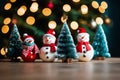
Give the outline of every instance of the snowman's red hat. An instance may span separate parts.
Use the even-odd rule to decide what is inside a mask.
[[[23,36],[23,40],[28,39],[26,38],[30,38],[34,40],[35,39],[31,36],[30,36],[26,33],[24,33]]]
[[[49,29],[46,34],[50,34],[54,36],[55,36],[55,31],[53,29]]]
[[[77,32],[80,33],[86,33],[86,29],[84,28],[78,28]]]

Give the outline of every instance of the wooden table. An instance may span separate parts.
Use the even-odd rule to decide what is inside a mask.
[[[59,62],[51,63],[45,63],[38,60],[35,62],[30,63],[20,62],[14,62],[0,61],[0,80],[120,80],[120,58],[109,58],[105,60],[93,60],[89,62],[79,62],[75,61],[71,64],[63,63]]]

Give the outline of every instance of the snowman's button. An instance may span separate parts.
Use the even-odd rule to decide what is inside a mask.
[[[48,59],[50,57],[47,56],[46,58]]]
[[[85,49],[85,47],[82,48]]]
[[[86,53],[86,51],[83,51],[83,53]]]
[[[48,52],[45,53],[48,54]]]
[[[83,57],[86,57],[86,55],[83,55]]]
[[[48,49],[48,47],[45,48]]]

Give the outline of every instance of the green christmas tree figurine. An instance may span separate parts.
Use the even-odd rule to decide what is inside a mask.
[[[68,26],[66,22],[64,22],[64,23],[61,30],[60,34],[58,38],[58,43],[57,48],[58,58],[62,59],[62,62],[72,63],[72,59],[76,59],[77,58],[76,49],[74,42],[72,37]]]
[[[102,25],[98,25],[97,31],[92,45],[93,45],[94,51],[94,58],[99,59],[105,59],[105,57],[108,58],[112,56],[110,55],[107,43],[106,37],[104,31],[102,27]]]
[[[21,60],[17,59],[18,56],[20,56],[22,49],[22,40],[20,39],[20,35],[17,27],[16,24],[14,24],[13,29],[10,36],[9,41],[8,51],[7,55],[11,60],[12,61],[17,62]]]

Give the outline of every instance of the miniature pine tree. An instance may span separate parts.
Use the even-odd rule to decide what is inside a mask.
[[[7,55],[11,60],[12,61],[20,61],[16,58],[19,56],[20,56],[22,49],[22,41],[21,41],[19,32],[17,27],[16,24],[14,24],[13,29],[10,36],[9,41],[8,51]]]
[[[97,31],[92,45],[93,45],[94,51],[94,58],[99,57],[104,57],[108,58],[112,56],[110,55],[107,43],[106,37],[104,31],[102,27],[102,25],[98,25]]]
[[[58,43],[57,47],[58,47],[57,51],[58,55],[58,58],[61,58],[63,62],[68,62],[69,64],[69,58],[70,60],[70,64],[71,62],[72,57],[74,59],[78,58],[77,57],[75,45],[73,39],[71,35],[71,33],[68,26],[66,22],[65,22],[62,27],[60,34],[58,38]]]

